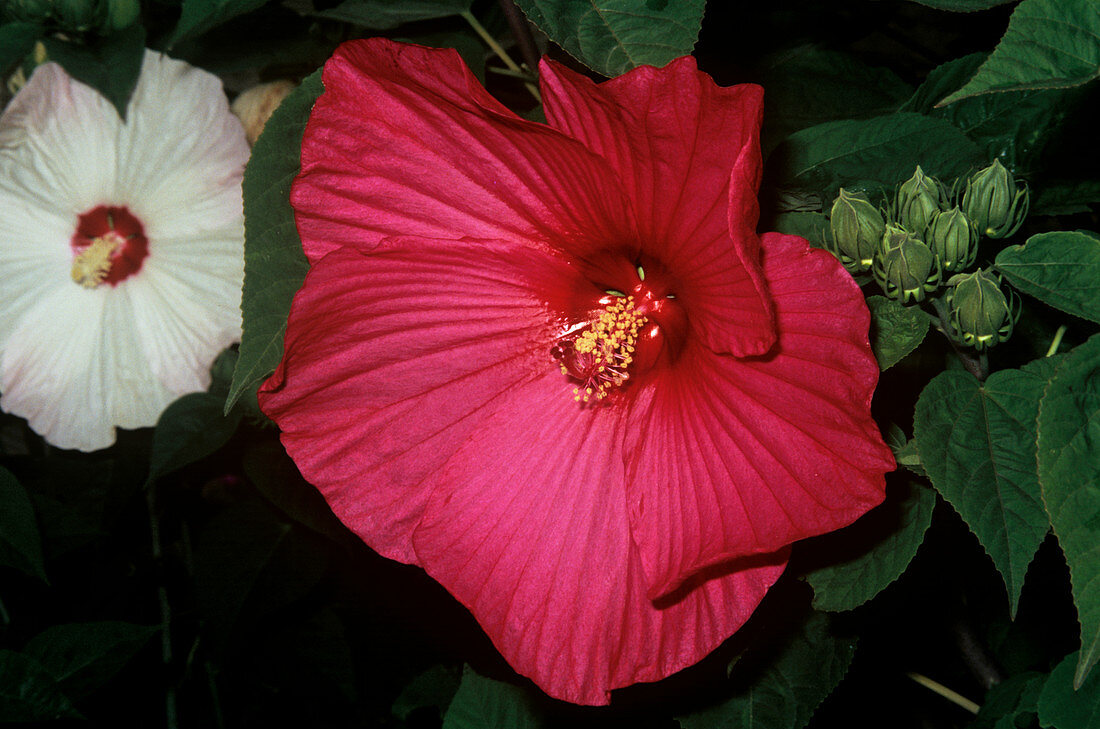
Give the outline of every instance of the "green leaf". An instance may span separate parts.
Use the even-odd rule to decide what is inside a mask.
[[[825,198],[831,199],[839,187],[851,181],[863,181],[889,188],[911,176],[918,163],[925,172],[945,179],[960,175],[981,161],[980,149],[949,122],[912,113],[899,113],[865,120],[848,120],[825,123],[792,134],[774,153],[779,171],[784,186],[823,190]]]
[[[930,323],[930,317],[918,307],[909,307],[882,296],[872,296],[866,300],[872,316],[870,334],[872,349],[882,371],[889,369],[918,347],[926,336]]]
[[[11,22],[0,26],[0,71],[5,72],[29,53],[33,48],[35,43],[44,33],[44,28],[36,23],[24,22]]]
[[[831,235],[829,219],[823,213],[809,212],[792,212],[790,213],[783,213],[775,217],[772,226],[777,232],[804,237],[812,246],[819,248],[825,248],[827,239]]]
[[[825,122],[878,115],[894,111],[911,93],[911,87],[888,69],[869,66],[853,56],[813,45],[805,45],[769,56],[760,66],[761,81],[767,92],[768,113],[765,118],[765,129],[772,146],[792,132]]]
[[[223,399],[210,393],[191,393],[180,398],[167,407],[158,420],[153,437],[148,484],[169,473],[213,453],[227,443],[237,430],[242,416],[240,410],[232,410],[227,414],[223,414]]]
[[[168,50],[182,41],[193,38],[233,18],[259,8],[268,2],[268,0],[183,0],[180,18],[167,44]]]
[[[987,9],[1013,1],[1015,0],[913,0],[913,1],[936,9],[955,12],[973,12]]]
[[[930,524],[936,501],[935,491],[907,480],[891,487],[885,502],[845,529],[812,539],[797,548],[817,558],[825,557],[827,563],[810,570],[805,576],[815,592],[813,603],[816,609],[827,611],[844,611],[853,609],[867,602],[901,576],[915,555]]]
[[[0,723],[31,722],[81,717],[50,673],[32,658],[10,650],[0,649]]]
[[[159,626],[148,626],[115,621],[67,624],[52,626],[36,636],[25,646],[24,654],[34,659],[54,677],[65,694],[76,699],[89,695],[106,683],[147,643],[150,637],[159,631]]]
[[[1049,136],[1048,131],[1063,122],[1074,108],[1073,99],[1078,96],[1077,90],[1046,90],[1007,92],[970,98],[942,108],[935,108],[935,103],[964,84],[975,72],[985,58],[984,54],[976,53],[945,63],[932,71],[925,82],[901,109],[948,120],[983,149],[985,159],[998,159],[1016,174],[1021,175],[1033,170]]]
[[[277,441],[261,443],[246,452],[242,464],[246,475],[261,494],[288,516],[319,533],[339,542],[347,542],[350,533],[332,512],[324,498],[316,488],[305,481],[281,445]]]
[[[1100,674],[1093,674],[1090,680],[1080,683],[1075,680],[1075,665],[1082,659],[1077,652],[1067,656],[1058,664],[1046,679],[1038,699],[1038,717],[1042,727],[1054,727],[1058,729],[1100,729]]]
[[[994,373],[984,384],[964,371],[946,371],[928,383],[915,406],[914,430],[921,461],[934,486],[963,518],[990,556],[1005,581],[1012,616],[1016,610],[1028,566],[1050,526],[1043,507],[1036,469],[1036,420],[1040,399],[1049,375],[1038,365],[1020,370],[1004,370]]]
[[[731,697],[721,704],[677,718],[684,729],[711,729],[718,726],[727,729],[800,729],[806,725],[819,705],[845,676],[855,652],[855,640],[831,634],[829,617],[822,613],[813,613],[778,649],[770,652],[774,659],[756,675],[742,676]],[[747,660],[742,658],[737,667]]]
[[[1046,388],[1038,414],[1038,469],[1043,498],[1055,533],[1069,565],[1072,589],[1081,628],[1081,649],[1074,685],[1079,688],[1100,656],[1100,561],[1097,557],[1097,547],[1100,543],[1100,445],[1100,356],[1100,335],[1096,335],[1067,355]]]
[[[966,86],[939,102],[944,105],[966,98],[991,92],[1062,88],[1080,85],[1100,76],[1100,5],[1093,0],[1023,0],[1013,11],[1007,31],[988,59]]]
[[[1047,676],[1033,670],[1014,676],[991,688],[985,697],[978,715],[970,725],[968,729],[1017,729],[1024,726],[1032,726],[1041,692]]]
[[[461,683],[444,717],[443,729],[519,729],[540,727],[544,725],[543,719],[534,706],[528,693],[519,687],[480,676],[468,666],[464,666]]]
[[[605,76],[614,77],[640,65],[663,66],[675,58],[691,54],[697,40],[704,12],[705,0],[601,0],[515,0],[517,4],[534,24],[552,40],[584,64]]]
[[[1068,215],[1091,212],[1090,204],[1100,203],[1100,179],[1088,179],[1084,180],[1061,180],[1045,184],[1040,188],[1033,190],[1029,212],[1033,215]]]
[[[245,273],[242,301],[243,331],[239,359],[225,406],[226,413],[246,391],[253,393],[263,379],[273,372],[282,356],[284,333],[292,299],[304,280],[308,266],[297,231],[289,197],[291,183],[299,171],[302,133],[314,103],[323,90],[320,70],[308,77],[279,106],[268,121],[254,147],[244,173],[243,188],[245,223]]]
[[[402,691],[392,705],[391,714],[405,722],[413,711],[427,707],[437,708],[441,714],[451,703],[460,685],[462,679],[458,670],[442,665],[436,665],[415,677]]]
[[[1082,231],[1055,231],[1032,236],[1022,245],[1011,246],[1002,250],[996,257],[996,267],[1015,288],[1065,312],[1100,323],[1100,253],[1100,241],[1092,234]]]
[[[406,23],[457,16],[470,11],[472,0],[346,0],[334,8],[317,13],[318,16],[341,21],[377,30],[391,30]]]
[[[53,37],[47,37],[43,39],[49,60],[59,63],[70,76],[100,92],[117,110],[120,116],[125,119],[129,100],[136,86],[143,62],[145,46],[145,29],[139,22],[117,33],[102,37],[86,45]]]
[[[0,503],[3,507],[0,511],[0,565],[18,569],[24,573],[47,581],[44,565],[41,539],[36,519],[35,509],[25,489],[10,471],[0,467]]]

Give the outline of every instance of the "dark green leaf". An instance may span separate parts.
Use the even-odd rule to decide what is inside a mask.
[[[824,214],[813,212],[792,212],[780,214],[774,218],[773,225],[774,229],[780,233],[796,235],[803,237],[813,246],[824,249],[827,237],[831,235],[829,220]]]
[[[520,687],[482,677],[467,665],[463,671],[461,683],[444,717],[443,729],[516,729],[543,727],[543,719],[533,705],[527,692]]]
[[[908,307],[882,296],[871,296],[866,300],[872,316],[870,335],[872,348],[881,370],[885,371],[899,362],[920,345],[927,333],[931,318],[918,307]]]
[[[105,36],[87,45],[52,37],[43,38],[49,60],[59,63],[70,76],[100,92],[118,111],[121,118],[125,119],[129,101],[140,75],[145,49],[145,29],[139,22],[117,33]]]
[[[148,641],[150,637],[159,631],[159,627],[114,621],[68,624],[52,626],[36,636],[25,646],[24,654],[34,659],[54,677],[65,694],[76,699],[89,695],[112,678]]]
[[[1093,0],[1023,0],[1013,12],[1007,31],[989,58],[963,88],[944,99],[940,104],[949,104],[968,97],[1000,91],[1064,88],[1082,84],[1100,76],[1100,5]]]
[[[1100,203],[1100,179],[1089,179],[1085,180],[1063,180],[1045,184],[1040,188],[1032,191],[1030,215],[1068,215],[1091,211],[1090,204]]]
[[[1091,678],[1078,685],[1075,681],[1075,667],[1080,659],[1078,652],[1067,656],[1054,669],[1046,679],[1038,699],[1038,715],[1041,726],[1059,729],[1100,729],[1100,675],[1094,673]]]
[[[1100,542],[1100,446],[1100,335],[1096,335],[1070,353],[1056,371],[1043,396],[1038,418],[1038,469],[1043,498],[1052,524],[1069,566],[1073,594],[1081,627],[1081,649],[1074,685],[1079,688],[1100,656],[1100,562],[1097,558],[1097,546]],[[1100,681],[1094,680],[1092,685],[1100,687]]]
[[[29,575],[47,580],[44,569],[42,545],[34,507],[25,489],[11,473],[0,467],[0,504],[4,504],[0,511],[0,566],[13,567]]]
[[[269,0],[183,0],[180,18],[167,44],[169,49],[181,42],[195,37],[231,19],[256,9],[266,4]]]
[[[242,464],[246,475],[263,495],[288,516],[319,533],[339,542],[346,541],[350,533],[333,514],[320,492],[302,478],[293,462],[278,442],[265,442],[250,449],[245,455]]]
[[[969,525],[1005,580],[1012,615],[1016,610],[1028,565],[1050,527],[1042,502],[1036,469],[1036,419],[1042,392],[1047,383],[1046,373],[1035,368],[995,372],[984,384],[965,372],[949,371],[938,375],[922,392],[915,409],[914,430],[921,461],[934,486]]]
[[[969,725],[969,729],[1017,729],[1022,726],[1030,726],[1034,720],[1041,690],[1047,677],[1041,673],[1030,671],[1012,677],[990,689],[975,720]]]
[[[973,12],[987,9],[1013,1],[1015,0],[912,0],[926,6],[942,10],[957,12]]]
[[[194,555],[195,587],[199,609],[207,621],[214,644],[220,646],[233,635],[256,623],[260,617],[300,599],[314,587],[324,574],[328,564],[327,554],[311,536],[278,519],[258,501],[247,501],[224,508],[214,516],[199,535]]]
[[[813,569],[805,575],[814,590],[814,608],[827,611],[842,611],[854,609],[868,601],[900,577],[915,555],[930,524],[936,501],[935,491],[907,480],[891,488],[885,502],[845,529],[809,540],[801,548],[811,555],[828,556],[828,563]]]
[[[33,659],[10,650],[0,649],[0,723],[31,722],[81,717],[50,673]]]
[[[934,108],[936,103],[970,79],[986,56],[976,53],[949,62],[933,70],[925,82],[901,109],[948,120],[981,147],[987,160],[998,159],[1018,175],[1026,174],[1036,166],[1038,158],[1049,136],[1048,131],[1062,122],[1075,106],[1072,101],[1078,94],[1076,90],[1051,90],[1007,92],[970,98],[942,108]]]
[[[36,41],[43,35],[44,29],[36,23],[20,22],[12,22],[0,26],[0,72],[5,72],[32,50]]]
[[[773,655],[775,659],[757,675],[748,676],[749,684],[738,683],[732,696],[722,704],[678,718],[683,729],[711,729],[718,726],[727,729],[800,729],[807,724],[818,706],[833,690],[847,672],[856,648],[854,639],[836,637],[830,630],[829,619],[824,613],[813,613]]]
[[[1022,245],[1011,246],[1002,250],[996,257],[996,267],[1015,288],[1063,311],[1096,322],[1100,322],[1100,240],[1084,231],[1055,231],[1032,236]]]
[[[242,416],[240,410],[232,410],[227,414],[223,414],[223,398],[209,393],[191,393],[175,401],[161,414],[155,429],[150,464],[149,483],[177,469],[210,455],[226,444],[236,431]]]
[[[792,134],[774,153],[784,186],[822,190],[830,200],[839,187],[851,181],[861,181],[889,188],[911,176],[919,163],[927,174],[947,179],[964,173],[981,160],[981,152],[963,133],[948,122],[912,113],[899,113],[865,120],[849,120],[825,123]]]
[[[332,9],[319,12],[319,16],[350,23],[377,30],[390,30],[406,23],[461,15],[470,11],[472,0],[346,0]]]
[[[225,406],[226,412],[247,391],[252,394],[261,381],[274,371],[283,354],[283,339],[291,303],[308,270],[308,264],[302,249],[289,199],[290,186],[300,167],[301,137],[310,112],[323,87],[319,70],[308,77],[277,108],[254,146],[244,174],[243,189],[245,221],[245,276],[242,301],[243,331],[239,359]]]
[[[460,685],[461,679],[460,672],[455,669],[441,665],[436,665],[415,677],[402,691],[393,704],[391,714],[404,721],[415,710],[427,707],[437,708],[441,714],[451,703]]]
[[[705,0],[650,0],[644,3],[634,0],[517,0],[517,4],[534,24],[553,41],[590,68],[612,78],[640,65],[663,66],[675,58],[690,54],[697,40],[704,12]]]
[[[916,449],[916,440],[908,440],[899,426],[892,424],[884,434],[884,439],[893,451],[897,464],[906,468],[917,475],[926,477],[926,473],[921,465],[919,453]]]
[[[888,69],[869,66],[853,56],[812,45],[805,45],[770,56],[761,64],[762,83],[767,92],[767,113],[765,117],[765,132],[772,146],[794,131],[830,121],[871,116],[892,112],[912,92],[911,87]]]

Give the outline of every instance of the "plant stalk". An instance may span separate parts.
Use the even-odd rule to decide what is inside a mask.
[[[503,47],[499,44],[470,11],[463,11],[461,15],[478,35],[511,71],[522,73],[522,69],[511,57]],[[537,101],[541,104],[541,96],[537,87],[532,82],[525,82],[525,86]]]
[[[912,680],[955,704],[973,714],[978,714],[980,707],[978,704],[966,698],[949,688],[921,674],[912,672],[906,674]]]

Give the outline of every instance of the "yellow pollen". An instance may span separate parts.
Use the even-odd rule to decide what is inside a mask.
[[[112,255],[125,240],[116,233],[111,232],[103,236],[95,238],[90,245],[74,258],[71,273],[73,281],[80,284],[86,288],[94,288],[101,284],[110,271],[112,262]]]
[[[573,343],[573,349],[576,354],[589,360],[582,376],[577,379],[584,379],[582,386],[573,389],[575,401],[586,403],[605,399],[611,389],[622,385],[630,377],[627,369],[632,362],[639,331],[648,319],[634,308],[633,297],[619,298],[604,309],[592,323]],[[563,374],[567,371],[563,365]]]

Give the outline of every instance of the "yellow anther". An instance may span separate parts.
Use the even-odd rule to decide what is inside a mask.
[[[573,358],[569,367],[562,363],[561,368],[563,373],[569,374],[581,381],[581,386],[573,389],[574,400],[581,403],[604,400],[612,388],[620,386],[630,378],[626,368],[632,363],[639,330],[647,322],[646,317],[635,310],[633,297],[621,297],[605,307],[578,337],[572,340]]]
[[[112,262],[112,255],[124,241],[117,233],[111,233],[95,238],[90,245],[74,258],[71,271],[72,280],[87,288],[94,288],[102,283],[110,271]]]

